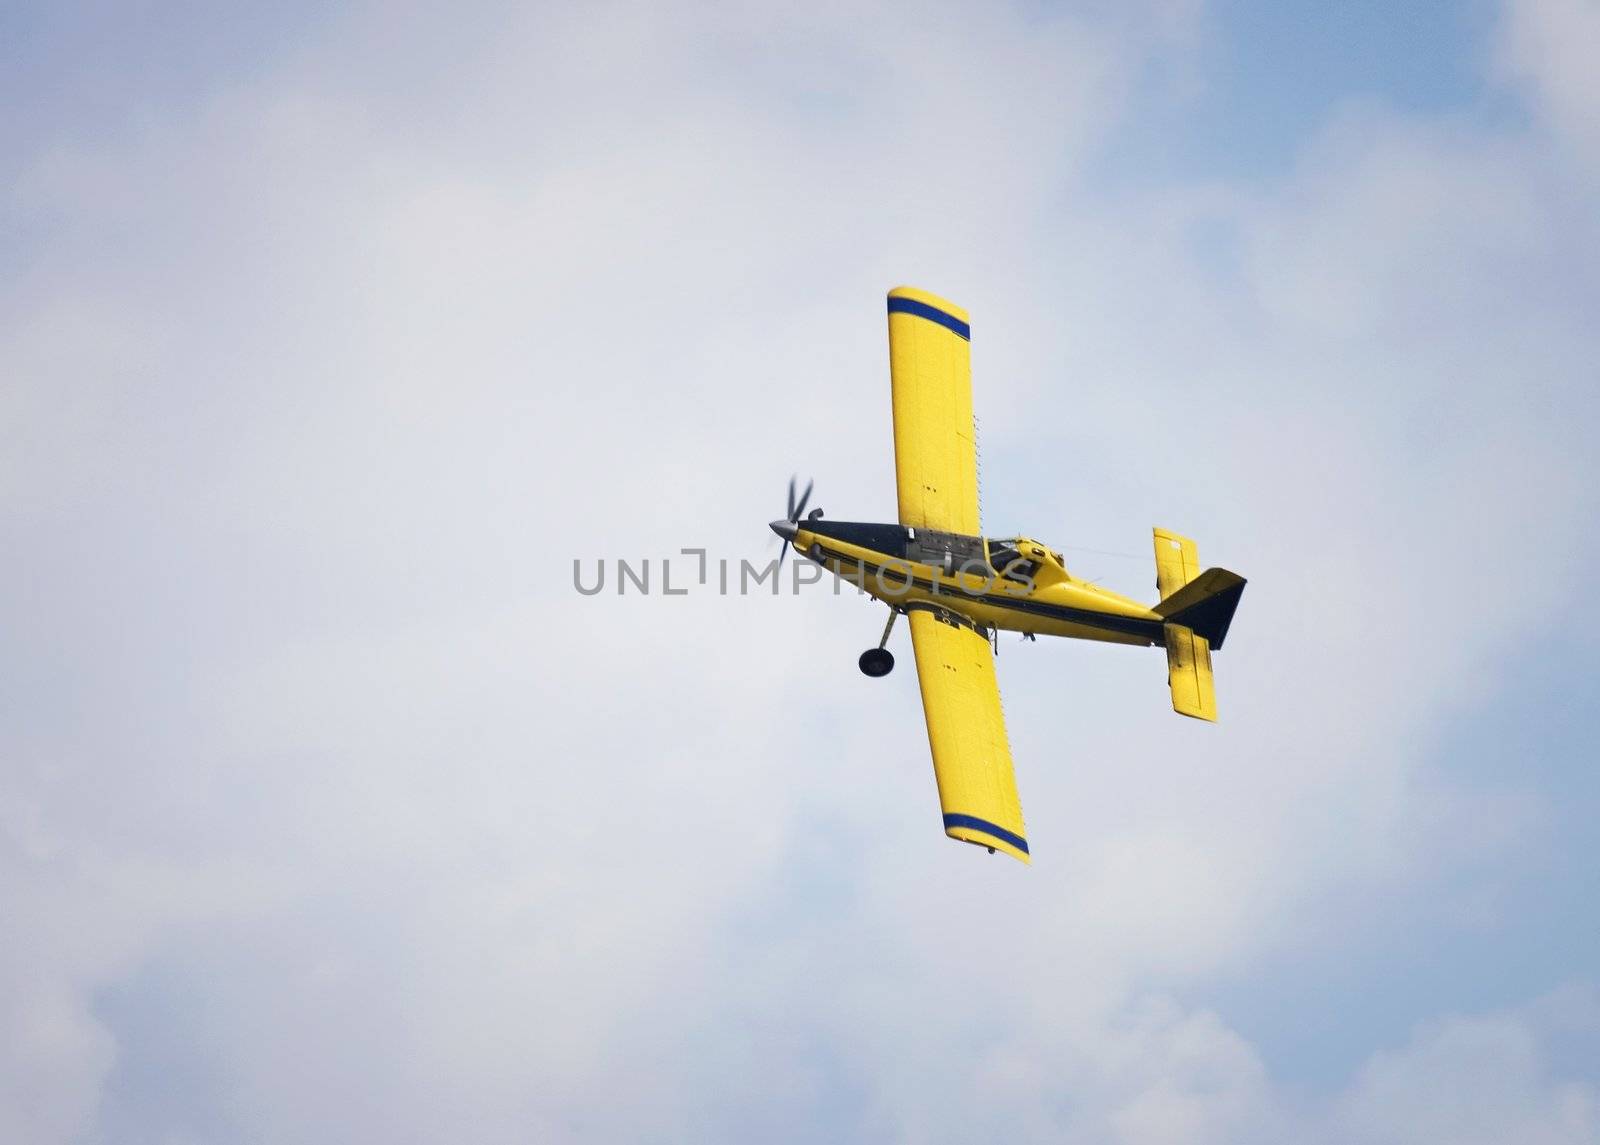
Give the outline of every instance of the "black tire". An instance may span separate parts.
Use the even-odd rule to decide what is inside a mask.
[[[894,657],[887,649],[879,648],[871,648],[861,654],[858,662],[861,672],[870,678],[877,678],[885,676],[894,668]]]

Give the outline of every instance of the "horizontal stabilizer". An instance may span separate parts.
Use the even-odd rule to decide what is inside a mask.
[[[1217,717],[1213,675],[1208,642],[1184,625],[1169,623],[1163,627],[1169,666],[1169,682],[1174,710],[1180,714],[1208,721],[1215,721]]]
[[[1155,605],[1155,611],[1170,623],[1184,626],[1206,640],[1212,649],[1221,648],[1246,583],[1246,579],[1221,567],[1207,570],[1172,595]]]
[[[1169,597],[1196,578],[1201,571],[1195,541],[1158,527],[1153,530],[1154,537],[1158,595],[1162,598]]]

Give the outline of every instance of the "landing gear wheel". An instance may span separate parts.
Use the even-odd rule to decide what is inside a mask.
[[[861,672],[869,677],[875,678],[886,676],[892,669],[894,665],[894,657],[886,648],[871,648],[861,654],[858,662]]]

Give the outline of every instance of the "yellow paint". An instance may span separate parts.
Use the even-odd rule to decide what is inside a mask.
[[[1158,594],[1161,599],[1169,597],[1196,578],[1200,572],[1195,541],[1158,527],[1153,530]]]
[[[1168,624],[1164,626],[1169,670],[1169,682],[1174,710],[1183,715],[1214,722],[1217,715],[1210,651],[1207,640],[1182,625]]]
[[[916,315],[890,311],[888,320],[899,514],[901,524],[973,535],[980,533],[969,341],[946,327]],[[889,297],[913,300],[967,322],[967,312],[934,294],[908,287],[891,290]]]
[[[910,611],[909,620],[942,814],[986,821],[1016,836],[1026,836],[1002,712],[992,652],[988,639],[968,626],[951,623],[925,608]],[[950,825],[947,819],[946,835],[1001,851],[1029,863],[1028,853],[1001,837],[972,824]]]
[[[1087,614],[1149,621],[1152,633],[1158,630],[1163,618],[1150,607],[1099,586],[1073,578],[1052,557],[1051,568],[1042,567],[1032,589],[999,576],[960,571],[948,575],[935,566],[890,557],[844,541],[821,537],[802,526],[793,541],[797,551],[814,556],[820,553],[822,565],[837,575],[890,605],[931,604],[957,611],[988,628],[1144,646],[1157,642],[1153,638],[1113,632],[1093,625],[1091,616],[1084,623],[1027,614],[1004,606],[1008,601],[1028,601],[1072,609]],[[1038,551],[1050,552],[1039,544]]]

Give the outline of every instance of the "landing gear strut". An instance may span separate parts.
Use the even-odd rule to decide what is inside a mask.
[[[894,656],[885,648],[899,610],[891,607],[889,618],[883,631],[879,646],[867,650],[861,654],[858,662],[861,672],[872,679],[886,676],[894,667]]]

